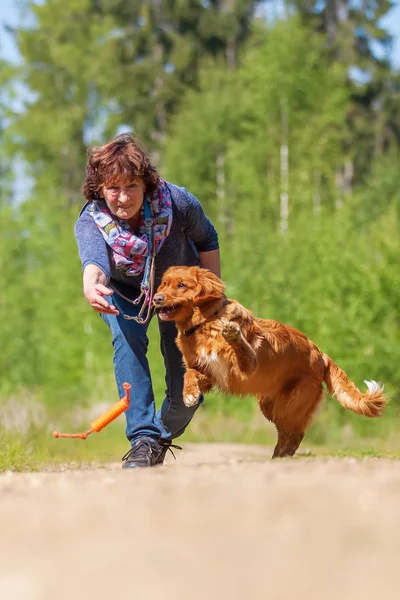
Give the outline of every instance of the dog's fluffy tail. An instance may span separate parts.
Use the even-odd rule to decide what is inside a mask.
[[[323,359],[326,367],[324,380],[327,386],[329,393],[344,407],[360,415],[371,417],[379,417],[388,401],[383,392],[384,386],[374,381],[365,381],[368,389],[366,393],[362,393],[348,378],[345,372],[338,367],[325,353]]]

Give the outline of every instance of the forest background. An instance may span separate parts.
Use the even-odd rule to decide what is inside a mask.
[[[305,332],[363,388],[363,378],[382,381],[392,402],[384,419],[372,421],[350,414],[329,398],[306,438],[311,446],[329,444],[331,448],[396,449],[400,414],[399,273],[399,216],[400,77],[392,62],[392,38],[382,24],[393,6],[388,0],[296,0],[284,2],[244,0],[46,0],[39,2],[20,0],[18,24],[2,29],[14,38],[20,60],[0,59],[0,136],[0,340],[0,468],[40,450],[51,457],[58,453],[48,433],[57,426],[82,427],[117,400],[112,365],[112,350],[108,330],[86,302],[82,293],[81,269],[72,229],[81,205],[86,149],[125,131],[135,131],[165,179],[188,188],[200,201],[219,231],[223,274],[228,293],[259,315],[291,324]],[[272,431],[266,427],[254,400],[208,395],[185,439],[271,442]],[[165,386],[155,318],[150,327],[150,360],[157,403],[162,400]],[[124,444],[122,420],[102,433],[102,446]],[[72,455],[71,445],[57,446]]]

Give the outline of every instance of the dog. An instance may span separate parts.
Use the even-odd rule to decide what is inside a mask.
[[[348,378],[346,374],[303,333],[292,327],[273,320],[267,320],[253,317],[252,313],[239,303],[226,297],[224,282],[206,268],[177,266],[169,268],[165,273],[153,299],[159,318],[164,321],[175,321],[178,332],[176,342],[182,354],[185,368],[183,398],[185,405],[190,407],[197,404],[202,393],[207,393],[214,387],[229,394],[242,396],[255,395],[263,415],[277,427],[278,440],[272,458],[293,456],[298,448],[311,421],[323,399],[322,382],[326,384],[328,391],[342,406],[360,415],[371,417],[380,417],[387,401],[383,393],[383,386],[374,381],[366,381],[367,391],[363,394]]]

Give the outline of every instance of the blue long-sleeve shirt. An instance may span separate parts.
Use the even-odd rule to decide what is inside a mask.
[[[170,231],[155,258],[155,283],[156,289],[159,284],[165,271],[171,266],[176,265],[192,266],[200,264],[198,253],[210,251],[218,249],[218,236],[214,227],[205,214],[200,202],[184,188],[167,183],[172,199],[172,222]],[[122,293],[132,299],[138,295],[143,274],[136,276],[127,276],[122,271],[117,269],[111,258],[111,250],[105,241],[93,218],[85,207],[75,225],[75,234],[83,270],[89,263],[98,266],[105,274],[108,280]]]

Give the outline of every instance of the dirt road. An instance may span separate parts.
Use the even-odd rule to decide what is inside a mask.
[[[0,476],[0,596],[1,600],[108,599],[161,600],[256,599],[285,600],[291,598],[310,600],[388,600],[400,598],[400,462],[378,459],[301,459],[269,462],[270,449],[264,447],[203,444],[186,446],[175,461],[170,457],[166,466],[149,470],[122,471],[120,465],[39,473],[5,473]]]

